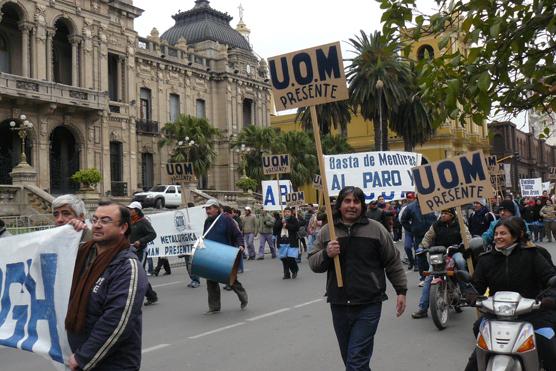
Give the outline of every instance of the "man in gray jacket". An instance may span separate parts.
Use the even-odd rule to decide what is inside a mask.
[[[407,281],[398,250],[394,246],[389,232],[379,223],[365,217],[365,195],[360,188],[350,186],[341,190],[334,207],[333,223],[323,226],[314,243],[314,247],[309,256],[309,263],[312,270],[318,273],[327,273],[326,297],[331,307],[334,328],[346,370],[370,370],[369,363],[372,355],[374,338],[381,315],[382,302],[386,300],[386,276],[396,291],[396,313],[398,317],[402,315],[406,306]],[[335,256],[339,257],[342,274],[345,279],[344,286],[340,288],[336,279],[334,260]],[[332,224],[335,229],[336,239],[331,241],[329,229]]]
[[[275,245],[273,241],[273,228],[275,219],[267,210],[263,210],[261,215],[259,219],[258,227],[259,235],[260,235],[259,240],[259,252],[257,260],[261,260],[264,259],[265,243],[268,243],[271,253],[272,259],[276,258],[276,250]]]
[[[243,235],[247,250],[249,255],[248,260],[255,260],[256,254],[254,244],[254,239],[258,233],[257,228],[257,220],[256,216],[252,214],[252,209],[248,205],[245,209],[245,215],[241,217],[243,229]]]

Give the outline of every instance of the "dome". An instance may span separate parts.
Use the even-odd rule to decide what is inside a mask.
[[[188,44],[193,44],[204,41],[209,40],[215,41],[233,48],[238,48],[250,51],[251,49],[248,41],[237,31],[232,28],[229,23],[233,18],[226,13],[223,13],[210,7],[208,0],[195,0],[195,6],[190,10],[179,13],[173,16],[176,23],[173,27],[169,29],[161,35],[161,39],[165,40],[172,45],[176,44],[180,38],[184,38]]]

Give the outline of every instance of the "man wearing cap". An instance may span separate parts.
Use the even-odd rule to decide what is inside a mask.
[[[473,212],[469,218],[468,223],[470,232],[472,236],[482,236],[488,229],[490,225],[496,218],[492,212],[490,212],[486,206],[486,200],[482,198],[473,203]]]
[[[242,216],[243,234],[244,240],[249,254],[248,260],[255,260],[256,254],[254,244],[254,239],[258,232],[257,220],[256,216],[252,214],[252,209],[248,205],[245,209],[245,214],[246,215]]]
[[[206,210],[207,217],[205,221],[203,233],[205,239],[218,242],[224,244],[237,247],[242,251],[244,250],[244,242],[243,237],[232,218],[221,211],[220,203],[215,199],[211,199],[203,206]],[[208,301],[209,309],[205,314],[214,314],[220,312],[221,306],[221,298],[220,287],[218,282],[207,279],[207,283]],[[237,279],[232,283],[231,288],[237,295],[240,301],[242,311],[247,306],[248,302],[247,294],[241,283]]]
[[[129,238],[131,245],[135,247],[137,255],[144,269],[147,259],[147,252],[146,248],[147,244],[156,238],[156,233],[151,224],[144,216],[142,210],[142,206],[140,202],[135,201],[130,203],[127,207],[129,209],[131,216],[131,231]],[[158,300],[157,294],[149,283],[146,293],[146,301],[145,305],[150,305],[156,303]]]
[[[431,226],[425,235],[419,247],[425,250],[432,246],[443,246],[447,247],[461,244],[462,240],[459,224],[456,217],[454,209],[442,210],[440,218]],[[428,313],[430,288],[433,276],[429,275],[425,279],[417,311],[411,314],[414,319],[427,317]],[[463,255],[459,252],[451,255],[459,270],[466,270],[466,264]],[[467,236],[467,240],[472,238],[466,226],[464,232]]]
[[[511,200],[506,199],[500,203],[498,211],[500,219],[504,220],[517,215],[515,215],[516,211],[515,203]],[[488,230],[482,234],[482,238],[486,245],[492,245],[494,238],[494,230],[498,221],[495,220],[491,222]],[[527,233],[530,235],[529,229],[526,224]]]

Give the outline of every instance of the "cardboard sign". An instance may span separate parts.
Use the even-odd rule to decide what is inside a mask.
[[[542,195],[542,178],[533,178],[531,179],[520,179],[520,185],[521,193],[522,197],[538,197]]]
[[[262,181],[263,210],[274,211],[279,211],[286,206],[286,195],[292,192],[293,188],[290,180],[279,180],[280,189],[278,191],[278,182],[274,180],[270,181]]]
[[[488,155],[490,156],[486,156],[486,159],[487,165],[489,168],[497,165],[497,156],[495,155]]]
[[[318,190],[322,190],[322,179],[320,175],[316,174],[313,176],[313,180],[312,183],[314,188]]]
[[[348,92],[342,58],[340,42],[336,42],[269,58],[268,63],[276,109],[280,111],[294,108],[311,106],[348,99]]]
[[[403,199],[405,192],[415,192],[411,169],[421,164],[422,154],[408,152],[384,151],[382,152],[365,152],[324,156],[326,177],[330,196],[337,196],[343,187],[350,186],[355,186],[360,188],[364,191],[367,201],[376,200],[379,196],[383,195],[391,201],[397,199]]]
[[[413,177],[422,213],[424,214],[470,203],[478,199],[494,197],[494,191],[491,184],[486,162],[482,150],[469,153],[412,169]]]
[[[294,192],[286,194],[286,204],[288,207],[299,206],[306,204],[303,190],[298,192]]]
[[[0,345],[33,352],[59,364],[67,363],[72,353],[65,328],[65,320],[69,299],[75,261],[82,232],[76,232],[70,225],[1,239],[0,258],[0,328]]]
[[[172,211],[146,215],[157,234],[157,237],[147,245],[148,257],[164,257],[191,254],[193,245],[202,234],[205,220],[207,215],[204,209],[199,206],[186,209],[181,209]]]
[[[556,167],[550,167],[549,170],[548,179],[556,179]]]
[[[166,163],[166,171],[168,175],[174,183],[177,182],[194,182],[197,180],[194,174],[193,167],[191,162],[186,162],[182,163]]]
[[[263,174],[266,175],[290,173],[290,163],[288,154],[280,154],[278,155],[264,155],[262,158],[263,170]]]
[[[491,183],[495,188],[497,187],[499,188],[504,186],[505,188],[506,179],[505,174],[497,175],[492,175],[491,173],[490,177],[491,179]]]

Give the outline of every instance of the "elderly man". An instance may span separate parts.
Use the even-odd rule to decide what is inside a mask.
[[[52,213],[55,219],[56,226],[60,226],[68,224],[73,226],[76,231],[84,231],[81,241],[89,241],[92,237],[92,233],[88,228],[85,222],[85,218],[86,210],[84,202],[76,196],[71,194],[65,194],[54,199],[52,203]]]
[[[382,302],[386,300],[386,276],[394,287],[397,295],[396,306],[396,313],[398,317],[404,312],[406,304],[407,280],[398,250],[394,246],[391,236],[383,225],[365,216],[365,195],[360,188],[348,186],[342,189],[339,194],[334,209],[334,220],[322,228],[314,243],[314,247],[309,257],[309,263],[312,270],[318,273],[327,273],[326,295],[331,307],[333,323],[341,354],[346,370],[370,371],[369,363],[372,355],[374,338],[381,315]],[[339,257],[342,274],[345,279],[343,288],[339,288],[336,279],[334,260],[335,256]],[[335,228],[336,240],[331,240],[329,228]]]
[[[87,242],[79,249],[74,271],[69,304],[65,324],[71,349],[73,353],[69,359],[69,369],[74,370],[139,370],[141,361],[142,302],[146,289],[146,276],[130,246],[128,238],[131,225],[130,214],[127,208],[113,204],[98,207],[92,218],[92,240]]]

